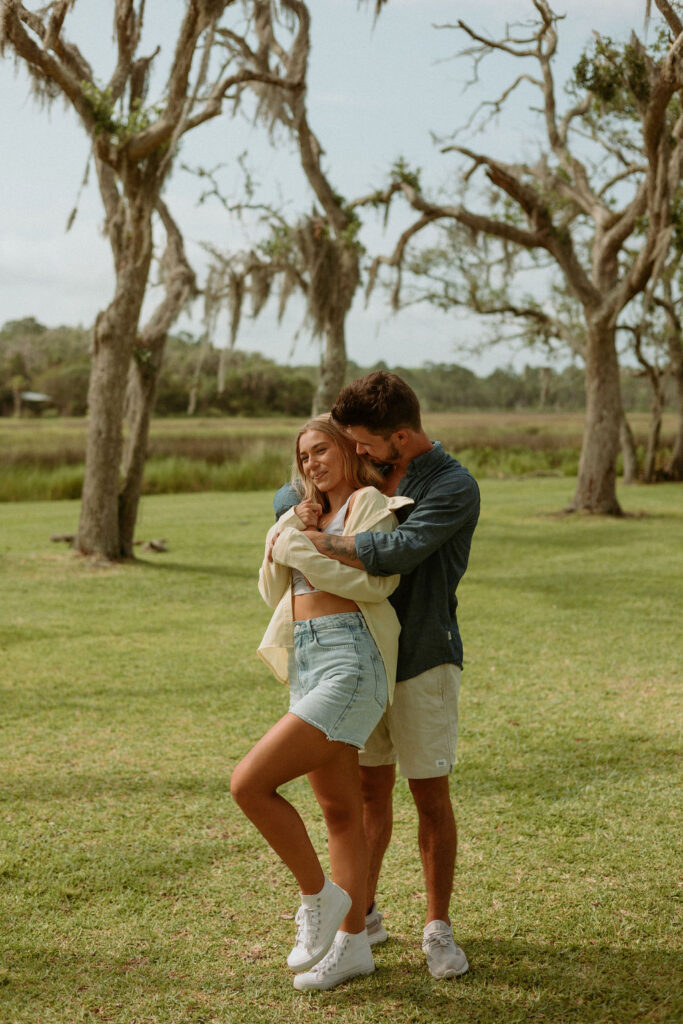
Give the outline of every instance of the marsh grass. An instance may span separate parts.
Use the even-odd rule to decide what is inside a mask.
[[[153,422],[143,484],[143,494],[179,493],[201,491],[246,491],[277,487],[290,473],[293,437],[300,421],[291,419],[158,419]],[[425,424],[431,436],[436,437],[479,477],[517,477],[531,475],[573,476],[577,474],[583,424],[582,416],[575,414],[531,413],[455,413],[426,415]],[[56,500],[80,497],[83,483],[86,421],[47,418],[26,420],[0,419],[0,501]],[[641,414],[633,417],[633,427],[642,447],[648,418]],[[663,459],[673,431],[673,415],[665,416]]]
[[[143,494],[178,493],[204,491],[243,491],[277,487],[291,473],[292,445],[295,422],[282,420],[155,421],[150,442],[143,483]],[[0,501],[58,500],[80,497],[84,478],[85,424],[83,420],[48,420],[0,421]]]
[[[439,984],[426,973],[419,945],[425,905],[411,800],[405,781],[397,783],[394,834],[381,882],[380,900],[391,939],[376,952],[377,974],[327,994],[297,995],[283,962],[294,932],[295,884],[228,798],[229,770],[285,707],[285,693],[253,654],[269,614],[256,594],[255,577],[272,511],[268,493],[180,495],[143,500],[139,535],[167,537],[171,552],[115,568],[79,558],[46,541],[51,532],[73,529],[79,512],[76,502],[5,505],[0,508],[1,627],[0,642],[0,1020],[10,1023],[215,1024],[359,1022],[401,1024],[527,1022],[586,1024],[681,1020],[678,848],[681,543],[683,532],[679,487],[638,488],[619,495],[634,516],[620,521],[552,515],[570,496],[569,480],[483,481],[483,511],[467,576],[458,594],[467,661],[462,687],[459,761],[451,784],[460,830],[459,864],[453,910],[456,934],[472,964],[467,977]],[[324,830],[305,781],[286,787],[324,851]]]

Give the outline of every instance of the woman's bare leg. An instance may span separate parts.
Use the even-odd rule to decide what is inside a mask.
[[[352,907],[339,928],[350,933],[359,933],[365,929],[367,872],[368,868],[367,850],[363,825],[363,812],[357,750],[351,746],[336,744],[343,747],[335,758],[307,775],[325,817],[328,830],[328,847],[333,881],[347,891],[352,899]]]
[[[333,764],[350,749],[344,744],[328,740],[324,733],[291,713],[287,713],[255,745],[234,769],[231,780],[231,792],[237,803],[293,874],[303,894],[317,894],[324,885],[324,874],[301,817],[293,806],[277,792],[278,787],[295,778],[313,773]],[[360,795],[357,799],[360,814]]]

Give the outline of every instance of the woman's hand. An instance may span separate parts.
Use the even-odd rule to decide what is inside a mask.
[[[306,499],[292,509],[304,524],[307,532],[318,532],[318,522],[323,510],[321,505],[312,501],[311,499]],[[271,538],[267,545],[266,554],[266,558],[269,562],[273,562],[272,552],[276,542],[280,535],[280,532],[276,532]]]
[[[294,508],[295,513],[307,529],[317,529],[319,519],[322,513],[322,506],[318,503],[313,502],[311,499],[306,499]]]

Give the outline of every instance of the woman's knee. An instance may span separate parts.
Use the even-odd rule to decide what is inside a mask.
[[[241,808],[245,808],[251,804],[259,795],[259,789],[256,779],[244,762],[240,762],[233,770],[230,781],[230,791],[233,798]]]

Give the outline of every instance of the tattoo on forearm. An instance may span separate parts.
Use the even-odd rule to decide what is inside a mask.
[[[325,533],[321,533],[316,539],[316,546],[320,552],[330,557],[338,559],[347,559],[356,560],[357,557],[354,537],[344,537]]]

